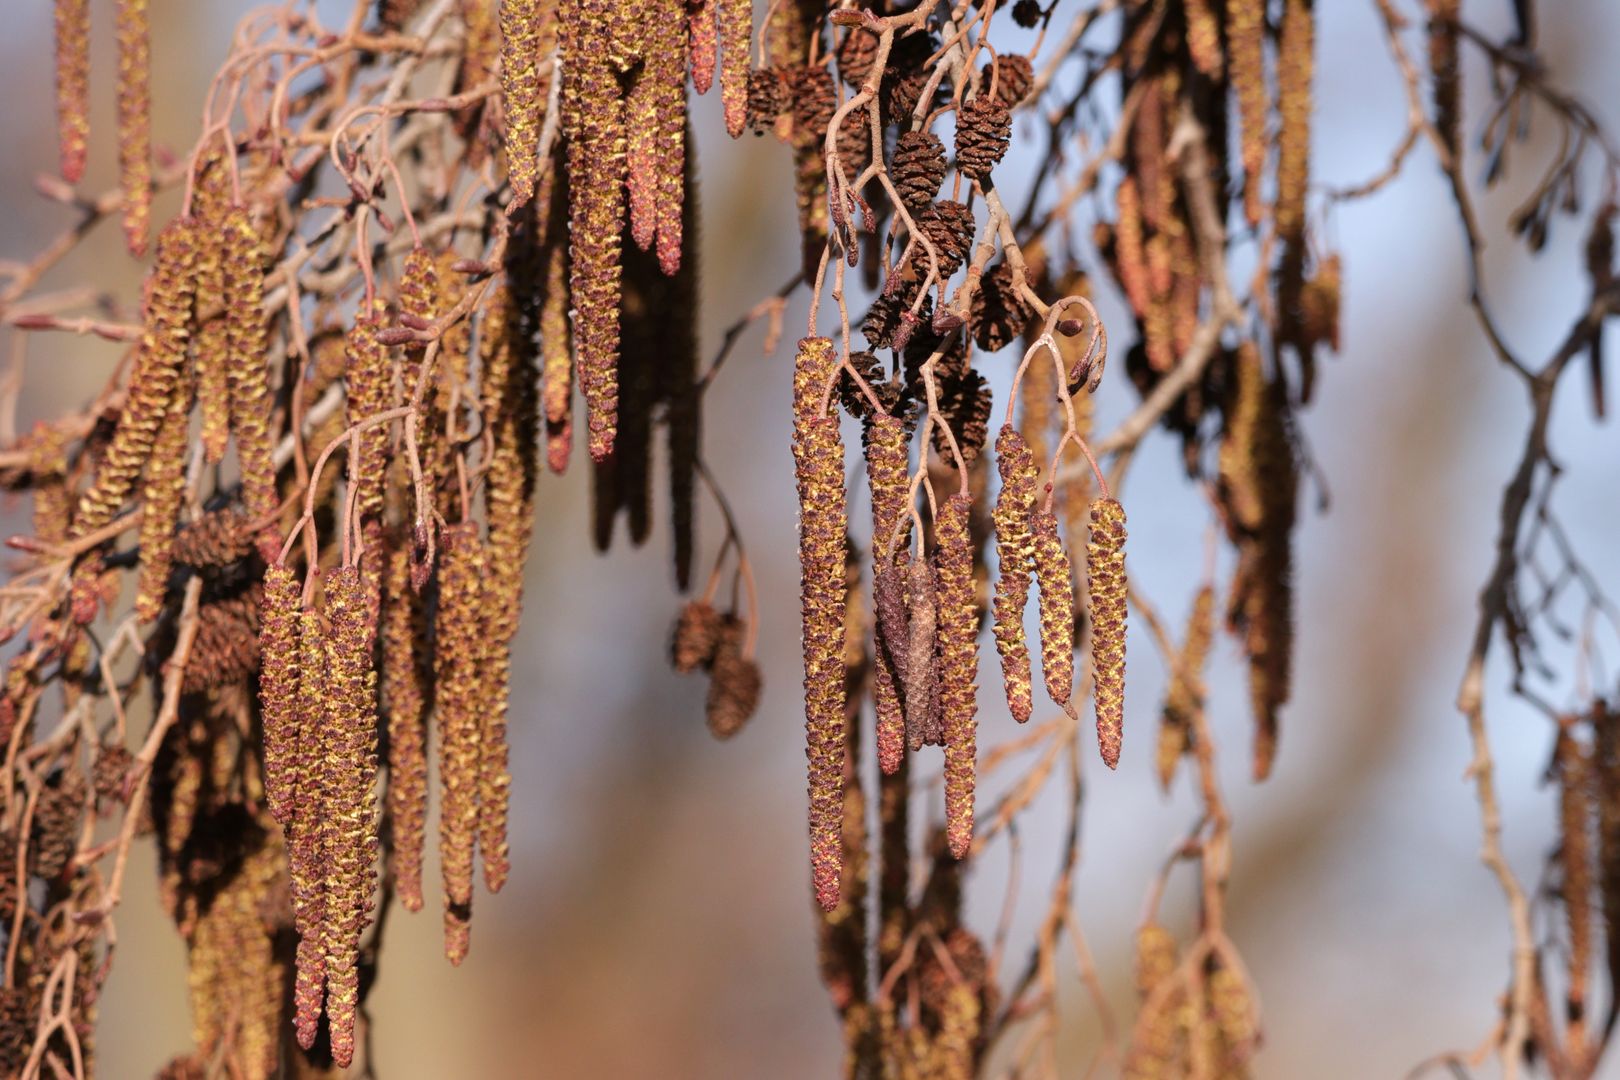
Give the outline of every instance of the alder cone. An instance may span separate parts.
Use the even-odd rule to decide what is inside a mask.
[[[838,46],[836,57],[840,78],[851,88],[858,89],[865,81],[870,72],[875,59],[879,42],[878,36],[864,26],[850,29]]]
[[[750,72],[747,86],[746,107],[746,125],[756,135],[762,135],[769,131],[789,104],[789,92],[779,72],[774,69],[763,69]]]
[[[916,218],[916,225],[933,245],[939,258],[938,273],[942,279],[950,277],[962,265],[971,244],[975,228],[972,210],[964,203],[947,200],[933,205]],[[920,269],[928,269],[928,257],[925,250],[919,250],[913,257]]]
[[[680,612],[672,635],[671,650],[672,665],[677,672],[689,673],[713,663],[720,642],[723,623],[721,614],[707,601],[698,600],[687,603]]]
[[[737,734],[757,711],[762,687],[762,676],[758,664],[743,653],[744,624],[736,619],[729,619],[720,626],[717,647],[713,658],[706,707],[707,727],[717,740],[726,740]]]
[[[791,107],[795,131],[801,135],[816,135],[823,134],[837,109],[837,91],[834,77],[823,67],[803,67],[790,74],[788,83],[791,94]]]
[[[1029,58],[1021,54],[1011,54],[998,57],[978,73],[978,91],[982,96],[990,93],[992,78],[995,84],[994,100],[1011,109],[1025,100],[1034,84],[1034,74]]]
[[[956,130],[956,165],[963,174],[975,180],[982,181],[988,178],[992,169],[1006,154],[1010,140],[1011,126],[1010,112],[1004,103],[981,96],[965,103],[959,108]]]
[[[1013,269],[1005,263],[1000,263],[984,275],[970,306],[970,319],[975,343],[982,349],[991,352],[1001,349],[1023,333],[1032,316],[1032,310],[1027,300],[1015,286]]]
[[[946,172],[945,148],[939,137],[931,132],[906,131],[898,136],[889,168],[891,178],[904,206],[911,211],[920,213],[929,207],[938,193]]]

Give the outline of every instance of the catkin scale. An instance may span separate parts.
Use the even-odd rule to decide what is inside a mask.
[[[1097,734],[1102,759],[1109,768],[1117,767],[1122,743],[1127,601],[1124,546],[1126,539],[1126,514],[1117,500],[1107,496],[1093,502],[1087,566],[1089,586]]]
[[[965,858],[971,846],[974,823],[976,740],[976,691],[978,615],[976,611],[973,576],[973,549],[970,529],[972,497],[959,491],[941,503],[934,524],[936,548],[934,554],[939,651],[940,697],[944,726],[946,823],[948,848],[955,858]]]
[[[1027,603],[1034,558],[1033,516],[1038,469],[1023,438],[1012,425],[1003,425],[996,442],[997,467],[1003,484],[993,512],[999,567],[994,603],[994,633],[1001,661],[1006,698],[1014,719],[1023,724],[1033,712],[1031,667],[1023,620]]]
[[[816,899],[824,910],[832,910],[839,898],[845,709],[844,631],[846,506],[843,485],[843,448],[837,417],[821,414],[821,398],[832,377],[835,360],[831,342],[824,338],[804,338],[799,344],[794,373],[794,452],[799,509],[802,626],[812,878]]]

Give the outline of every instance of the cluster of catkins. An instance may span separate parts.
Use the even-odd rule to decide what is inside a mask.
[[[871,400],[851,411],[861,420],[872,515],[873,692],[878,762],[885,775],[898,771],[907,752],[938,744],[945,750],[946,843],[954,858],[966,857],[972,845],[975,783],[977,642],[982,612],[974,581],[974,564],[982,562],[970,525],[974,502],[967,483],[932,506],[931,548],[913,545],[912,524],[918,513],[910,466],[911,424]],[[845,758],[851,710],[847,694],[847,515],[840,417],[831,408],[840,374],[834,342],[812,336],[799,341],[794,374],[794,453],[799,496],[802,630],[813,880],[817,899],[828,911],[839,905],[843,852]],[[1020,723],[1032,715],[1031,660],[1023,626],[1031,581],[1039,585],[1042,665],[1047,696],[1071,714],[1076,626],[1071,562],[1060,541],[1051,497],[1037,503],[1038,468],[1016,427],[1001,429],[995,449],[1002,482],[993,517],[999,565],[993,622],[1009,708]],[[1105,763],[1117,765],[1122,735],[1126,601],[1124,510],[1106,495],[1093,502],[1087,568],[1098,741]]]

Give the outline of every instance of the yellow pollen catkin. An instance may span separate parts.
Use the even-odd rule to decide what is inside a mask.
[[[1125,571],[1126,522],[1124,509],[1113,497],[1095,500],[1091,513],[1091,534],[1088,549],[1088,569],[1097,732],[1101,756],[1110,769],[1117,767],[1122,742],[1127,608],[1127,581]]]

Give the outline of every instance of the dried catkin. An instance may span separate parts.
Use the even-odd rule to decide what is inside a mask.
[[[1264,66],[1265,18],[1266,0],[1226,0],[1227,14],[1226,22],[1230,75],[1237,101],[1240,133],[1240,154],[1244,177],[1244,208],[1247,221],[1252,226],[1259,225],[1264,212],[1262,183],[1267,149],[1267,91]]]
[[[994,601],[994,632],[1001,661],[1006,697],[1013,716],[1020,723],[1028,720],[1033,712],[1031,666],[1024,626],[1024,616],[1034,564],[1033,518],[1038,468],[1021,435],[1010,425],[1002,426],[996,442],[997,465],[1002,485],[993,513],[999,568]]]
[[[428,773],[426,739],[427,704],[431,693],[431,670],[424,652],[427,628],[422,598],[410,585],[412,546],[402,530],[391,536],[384,569],[381,617],[381,694],[388,725],[388,771],[387,799],[393,839],[392,866],[396,888],[406,909],[415,912],[423,907],[422,868],[428,793]]]
[[[151,622],[161,613],[166,600],[172,563],[172,545],[186,495],[186,471],[190,430],[189,417],[192,393],[191,377],[183,372],[175,384],[173,397],[163,419],[146,465],[142,486],[144,502],[140,533],[140,566],[134,612],[141,622]]]
[[[1048,697],[1067,712],[1072,711],[1074,634],[1074,586],[1070,560],[1059,538],[1056,513],[1042,509],[1033,514],[1033,562],[1038,591],[1043,680]]]
[[[762,688],[761,672],[756,662],[744,652],[746,625],[731,618],[721,624],[718,641],[712,662],[706,706],[707,728],[716,739],[729,739],[742,729],[757,709]]]
[[[468,945],[467,926],[471,906],[481,758],[481,669],[485,660],[486,614],[483,584],[488,565],[475,523],[462,523],[443,530],[439,579],[439,599],[435,627],[435,672],[434,707],[439,737],[440,805],[440,848],[445,900],[446,955],[457,965],[465,958]]]
[[[973,836],[976,746],[976,693],[978,616],[975,603],[973,576],[973,549],[970,530],[972,497],[960,491],[941,503],[934,524],[936,548],[934,552],[939,649],[940,699],[944,725],[946,826],[949,849],[955,858],[965,858]]]
[[[500,0],[501,50],[501,79],[506,128],[506,156],[513,203],[520,206],[533,196],[538,165],[539,123],[543,109],[539,71],[540,55],[539,44],[540,0]]]
[[[820,402],[833,374],[835,361],[831,340],[811,337],[800,341],[794,375],[794,452],[800,513],[801,592],[812,875],[817,902],[827,911],[838,904],[841,858],[840,837],[845,716],[845,671],[843,661],[846,509],[843,485],[843,448],[837,417],[822,415]]]
[[[1202,675],[1213,637],[1214,589],[1206,584],[1197,592],[1189,615],[1183,643],[1171,673],[1162,714],[1155,764],[1160,786],[1167,791],[1179,760],[1191,747],[1194,717],[1203,706],[1204,693]]]
[[[120,181],[123,198],[123,225],[128,249],[136,256],[146,251],[150,218],[152,191],[149,10],[147,0],[119,0],[117,14],[117,116]]]
[[[909,471],[908,436],[905,423],[896,417],[880,413],[872,417],[865,431],[866,472],[871,493],[873,531],[874,609],[880,611],[873,655],[873,694],[876,717],[876,753],[883,773],[893,773],[904,751],[905,718],[901,696],[901,675],[904,659],[897,664],[896,654],[906,649],[905,637],[892,637],[880,614],[886,600],[877,595],[879,572],[893,565],[896,554],[889,545],[896,543],[903,551],[905,532],[899,529],[907,508]]]
[[[88,149],[89,17],[89,0],[55,0],[55,74],[60,168],[62,177],[70,183],[77,183],[82,177]]]
[[[617,429],[618,395],[619,314],[621,297],[620,240],[625,207],[624,182],[626,170],[625,112],[618,79],[605,54],[610,34],[610,5],[604,0],[584,0],[563,26],[565,54],[574,60],[564,67],[564,122],[571,195],[570,287],[574,309],[573,333],[578,376],[587,407],[587,447],[593,461],[604,461],[611,454]]]
[[[260,677],[259,692],[263,732],[264,782],[268,806],[275,820],[286,826],[292,819],[293,793],[292,763],[298,728],[296,712],[300,706],[298,625],[302,583],[291,568],[277,562],[266,569],[261,602],[260,633]]]
[[[264,266],[267,260],[262,237],[245,210],[234,209],[226,216],[224,232],[224,287],[226,331],[231,355],[227,369],[230,398],[231,428],[236,442],[245,511],[256,525],[264,528],[259,534],[259,551],[267,562],[274,559],[282,544],[274,526],[263,527],[272,520],[280,503],[269,425],[273,408],[268,379],[269,350],[263,299]]]
[[[368,644],[370,636],[364,586],[357,566],[336,569],[326,580],[331,626],[326,649],[328,711],[321,735],[323,758],[323,825],[326,888],[322,935],[327,983],[326,1006],[334,1063],[346,1069],[354,1056],[354,1025],[358,1003],[360,938],[372,914],[378,844],[373,783],[376,767],[376,724],[374,677]]]
[[[1127,603],[1127,581],[1125,571],[1126,516],[1120,502],[1110,497],[1097,499],[1092,506],[1088,569],[1097,732],[1102,759],[1109,768],[1117,767],[1122,742]]]

